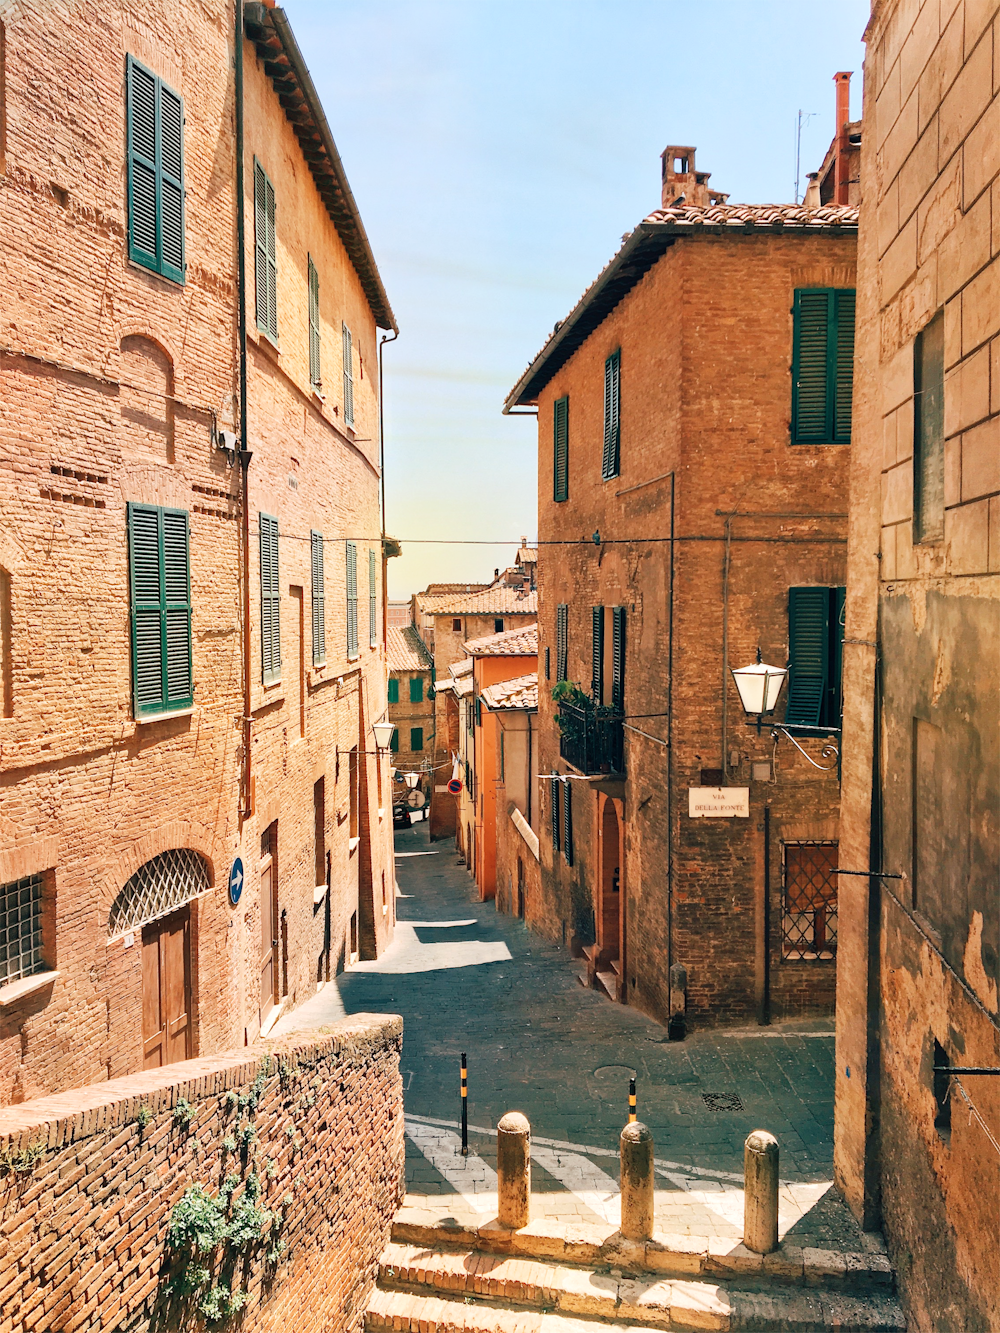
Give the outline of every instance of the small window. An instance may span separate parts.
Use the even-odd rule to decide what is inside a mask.
[[[568,661],[568,604],[559,604],[556,609],[556,681],[563,681],[567,679]]]
[[[358,600],[357,577],[357,550],[356,543],[348,541],[346,545],[346,602],[347,624],[347,658],[355,658],[359,655],[358,636]]]
[[[939,542],[944,536],[944,358],[943,312],[939,312],[917,335],[914,345],[914,438],[913,459],[914,525],[913,540],[917,543]]]
[[[276,206],[273,186],[259,162],[254,161],[255,218],[255,294],[257,327],[275,341],[279,338],[276,305],[276,237],[275,226]]]
[[[604,434],[602,462],[602,479],[607,480],[615,478],[620,474],[620,358],[621,354],[619,348],[607,358],[605,365]]]
[[[312,658],[314,667],[325,664],[325,612],[323,535],[312,530],[311,537],[312,609]]]
[[[568,396],[555,401],[553,411],[553,500],[558,503],[568,499]]]
[[[840,727],[842,710],[841,669],[846,590],[842,587],[794,587],[789,589],[789,670],[787,703],[784,721],[787,726]]]
[[[851,438],[855,319],[855,290],[832,289],[800,289],[795,291],[793,309],[792,392],[792,444],[847,444]]]
[[[159,79],[129,55],[127,61],[128,244],[130,260],[177,282],[185,282],[184,235],[184,207],[183,100]]]
[[[494,621],[494,633],[502,633],[504,628],[504,623],[503,619],[497,618]]]
[[[143,505],[128,504],[128,528],[131,593],[133,700],[135,717],[190,707],[193,701],[188,512]]]
[[[360,765],[358,749],[356,745],[350,750],[348,772],[349,786],[350,838],[355,840],[359,835],[360,785]]]
[[[259,517],[260,535],[261,629],[262,659],[262,679],[265,684],[277,681],[281,676],[280,627],[279,542],[277,518],[260,513]]]
[[[392,677],[388,681],[388,693],[387,697],[389,703],[399,703],[399,678]]]
[[[308,261],[308,314],[309,336],[309,364],[310,382],[313,387],[318,389],[322,387],[321,372],[320,342],[319,293],[318,273],[310,255]]]
[[[419,752],[423,750],[423,727],[410,728],[410,748],[411,752]]]
[[[47,970],[43,942],[43,874],[35,874],[12,882],[0,884],[0,985],[5,985]]]
[[[838,846],[836,842],[818,842],[791,842],[782,844],[783,895],[782,952],[784,959],[833,959],[836,953],[837,935],[837,882]]]
[[[423,681],[420,676],[410,677],[409,684],[409,696],[410,702],[418,703],[423,701]]]
[[[462,620],[459,618],[453,618],[452,623],[452,631],[456,633],[461,633],[462,629]]]
[[[345,323],[342,327],[343,347],[343,383],[344,405],[344,422],[350,426],[354,426],[353,377],[353,362],[352,335]]]

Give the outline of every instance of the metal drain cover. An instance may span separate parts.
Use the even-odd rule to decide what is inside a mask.
[[[702,1099],[709,1110],[718,1111],[740,1111],[744,1109],[744,1105],[740,1096],[734,1093],[702,1093]]]

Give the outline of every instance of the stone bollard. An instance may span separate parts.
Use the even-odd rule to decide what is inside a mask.
[[[498,1215],[499,1226],[516,1231],[528,1225],[530,1202],[530,1123],[520,1112],[508,1112],[498,1121],[497,1134]]]
[[[620,1139],[621,1209],[621,1234],[626,1240],[643,1241],[653,1236],[654,1218],[653,1138],[649,1129],[640,1122],[632,1122],[622,1130]]]
[[[778,1213],[779,1145],[774,1136],[764,1130],[755,1130],[746,1139],[744,1152],[745,1208],[744,1244],[748,1249],[761,1254],[770,1253],[778,1247]]]

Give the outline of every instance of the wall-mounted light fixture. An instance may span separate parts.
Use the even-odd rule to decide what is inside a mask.
[[[392,737],[395,731],[395,724],[387,719],[372,724],[372,730],[377,748],[381,752],[388,750],[391,744]]]
[[[762,663],[759,647],[756,662],[744,667],[731,670],[743,706],[748,718],[755,721],[758,733],[761,731],[765,716],[773,712],[788,674],[787,668]],[[839,767],[840,757],[839,748],[831,737],[840,733],[838,729],[797,725],[796,730],[800,735],[822,737],[826,739],[821,751],[821,757],[834,760],[829,764],[818,764],[798,742],[785,725],[771,722],[771,737],[776,743],[781,736],[788,739],[812,766],[822,771],[831,771]]]

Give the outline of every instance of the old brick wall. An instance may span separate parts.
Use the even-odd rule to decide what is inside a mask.
[[[0,1330],[7,1333],[38,1329],[174,1329],[194,1326],[196,1305],[224,1284],[248,1297],[238,1322],[247,1330],[357,1330],[403,1186],[403,1123],[399,1055],[402,1025],[397,1017],[355,1015],[326,1030],[114,1080],[0,1111],[0,1233],[5,1238],[0,1267]],[[228,1176],[232,1220],[247,1189],[273,1220],[256,1219],[261,1241],[219,1246],[185,1265],[182,1253],[166,1244],[173,1207],[194,1184],[216,1197]],[[196,1265],[210,1270],[187,1299],[175,1289]]]
[[[94,12],[82,3],[5,8],[6,152],[0,178],[0,282],[8,295],[0,368],[0,588],[12,614],[1,613],[5,677],[0,715],[0,884],[37,872],[45,875],[47,962],[56,974],[46,987],[1,1008],[0,1105],[143,1068],[141,938],[108,938],[108,909],[133,872],[162,851],[190,847],[206,860],[210,889],[190,907],[193,1055],[252,1041],[260,1026],[260,836],[277,820],[279,997],[291,1008],[348,959],[353,925],[366,955],[382,949],[392,929],[391,818],[381,816],[389,765],[365,753],[356,784],[359,828],[352,838],[348,750],[374,751],[370,727],[385,709],[376,434],[375,326],[360,285],[253,46],[246,44],[249,319],[250,601],[253,810],[242,817],[242,512],[239,472],[213,444],[213,427],[234,429],[237,396],[232,11],[226,5],[136,6],[123,1]],[[182,715],[136,721],[132,709],[126,504],[130,501],[172,506],[189,514],[194,708]],[[186,283],[174,283],[129,263],[126,242],[125,55],[141,60],[184,98]],[[278,192],[278,349],[254,331],[252,162],[264,156]],[[283,680],[264,689],[260,677],[259,511],[279,517]],[[325,534],[327,666],[312,667],[309,533]],[[319,268],[325,402],[309,388],[306,332],[306,253]],[[360,654],[346,660],[345,541],[358,545]],[[355,430],[342,423],[341,320],[355,338]],[[368,549],[378,554],[377,644],[369,646]],[[227,900],[227,878],[236,855],[243,859],[246,889],[236,909]],[[323,804],[319,841],[313,803],[321,780]]]
[[[773,1018],[832,1011],[835,969],[831,960],[784,962],[781,949],[781,841],[837,839],[837,776],[818,773],[785,742],[779,747],[773,782],[752,781],[750,764],[772,760],[772,742],[746,726],[734,685],[723,677],[723,601],[728,601],[729,666],[752,662],[759,642],[766,661],[786,663],[788,587],[844,584],[848,449],[789,444],[792,295],[797,286],[853,286],[854,237],[822,236],[704,238],[674,245],[598,328],[539,395],[540,665],[550,649],[551,679],[540,681],[540,772],[570,771],[559,755],[553,705],[556,605],[569,604],[569,678],[590,692],[592,606],[626,606],[626,710],[648,736],[625,732],[625,784],[572,782],[573,864],[552,851],[549,786],[541,783],[542,904],[549,935],[582,947],[596,940],[599,790],[624,801],[625,853],[621,874],[628,1000],[659,1018],[666,1018],[669,962],[682,961],[689,971],[689,1019],[699,1025],[753,1020],[763,979],[764,808],[770,809],[770,987]],[[727,784],[751,787],[750,819],[693,821],[687,816],[688,789],[725,763]],[[621,476],[600,481],[604,359],[621,347]],[[552,502],[552,402],[566,393],[570,397],[569,500]],[[608,541],[598,549],[544,545],[596,530]],[[671,760],[665,744],[670,706],[674,711]],[[678,538],[671,572],[670,505]],[[672,631],[674,664],[672,698],[669,666]],[[726,689],[726,735],[723,739],[722,690]],[[819,760],[819,745],[806,741],[810,755]]]
[[[393,756],[393,766],[408,770],[420,768],[433,763],[435,748],[435,699],[433,689],[433,673],[429,668],[425,671],[407,670],[391,671],[390,675],[399,680],[399,703],[389,704],[389,717],[397,725],[398,747]],[[410,698],[410,680],[418,676],[422,683],[422,700],[414,703]],[[419,726],[423,732],[423,746],[418,752],[411,749],[411,729]],[[446,781],[450,774],[441,769]]]
[[[835,1171],[851,1207],[869,1225],[883,1225],[913,1328],[991,1330],[1000,1327],[997,1227],[1000,1199],[996,1152],[965,1096],[995,1139],[1000,1123],[1000,1091],[988,1077],[950,1082],[951,1126],[942,1123],[934,1092],[934,1063],[988,1067],[1000,1065],[1000,912],[996,889],[1000,771],[998,696],[1000,457],[996,442],[1000,416],[997,198],[1000,162],[996,0],[906,5],[889,0],[876,7],[866,38],[857,373],[863,389],[852,465],[849,636],[855,642],[846,663],[843,843],[858,863],[904,876],[902,880],[857,881],[842,888],[843,944],[839,955]],[[916,528],[915,340],[940,313],[944,334],[943,534]]]

